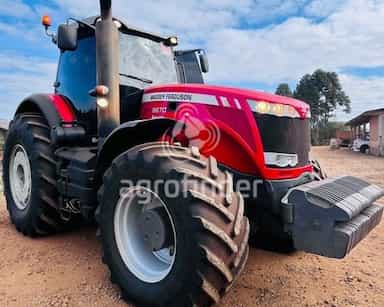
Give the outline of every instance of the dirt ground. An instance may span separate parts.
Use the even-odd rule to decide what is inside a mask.
[[[289,255],[284,255],[253,249],[250,253],[249,261],[243,274],[221,304],[222,307],[239,306],[384,306],[384,222],[344,260],[331,260],[299,252]],[[127,306],[120,298],[118,290],[111,285],[108,272],[100,259],[100,247],[95,237],[95,228],[87,228],[75,233],[65,234],[43,239],[31,240],[17,233],[10,223],[3,200],[1,199],[0,219],[0,306]],[[325,147],[313,148],[313,157],[319,159],[330,176],[345,174],[356,175],[384,186],[384,159],[372,157],[358,153],[352,153],[345,150],[331,151]]]

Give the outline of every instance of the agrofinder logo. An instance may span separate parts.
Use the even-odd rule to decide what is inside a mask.
[[[209,118],[207,114],[203,113],[207,111],[199,111],[199,108],[191,104],[182,104],[177,110],[176,115],[177,123],[166,132],[165,140],[171,144],[180,144],[186,147],[197,147],[199,151],[208,156],[216,149],[220,142],[220,130],[215,122]],[[172,151],[172,147],[166,146],[166,151]]]

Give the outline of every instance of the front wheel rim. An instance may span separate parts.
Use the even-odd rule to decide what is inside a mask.
[[[17,143],[14,147],[11,153],[10,159],[9,172],[9,177],[11,193],[16,207],[20,210],[24,210],[27,208],[30,201],[32,186],[31,168],[27,152],[23,146]]]
[[[114,221],[114,232],[117,246],[122,260],[130,272],[143,282],[152,283],[156,283],[165,279],[171,271],[175,262],[176,254],[176,234],[174,222],[170,213],[165,204],[157,194],[147,188],[141,187],[132,187],[124,192],[121,196],[115,208]],[[138,224],[140,214],[145,210],[159,207],[165,209],[168,218],[171,226],[170,232],[173,242],[172,246],[156,251],[149,250],[144,241],[140,232],[140,227]],[[148,202],[140,202],[143,196],[151,201]]]

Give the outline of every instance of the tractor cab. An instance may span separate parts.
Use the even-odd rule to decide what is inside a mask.
[[[200,49],[175,51],[178,41],[176,37],[164,37],[130,27],[117,20],[114,21],[119,30],[119,76],[120,102],[120,117],[122,123],[139,118],[140,108],[144,90],[150,86],[165,84],[184,83],[204,83],[203,73],[208,72],[208,62],[204,51]],[[66,97],[72,102],[76,102],[77,117],[80,123],[92,134],[97,134],[97,114],[96,97],[89,94],[90,90],[94,89],[97,83],[96,58],[96,47],[95,26],[99,17],[91,17],[84,20],[61,25],[54,40],[61,52],[56,81],[54,85],[56,93]]]

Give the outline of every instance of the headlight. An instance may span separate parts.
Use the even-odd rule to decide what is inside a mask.
[[[107,108],[109,104],[108,100],[104,97],[100,97],[98,98],[97,99],[97,104],[101,109],[105,109]]]
[[[260,113],[258,114],[263,114],[272,115],[280,117],[299,118],[300,118],[300,114],[299,113],[295,108],[290,105],[281,104],[277,103],[272,103],[264,101],[262,101],[248,100],[248,103],[253,112]]]
[[[282,167],[295,167],[298,163],[298,158],[297,154],[276,153],[272,152],[266,152],[264,153],[265,161],[266,165]]]

